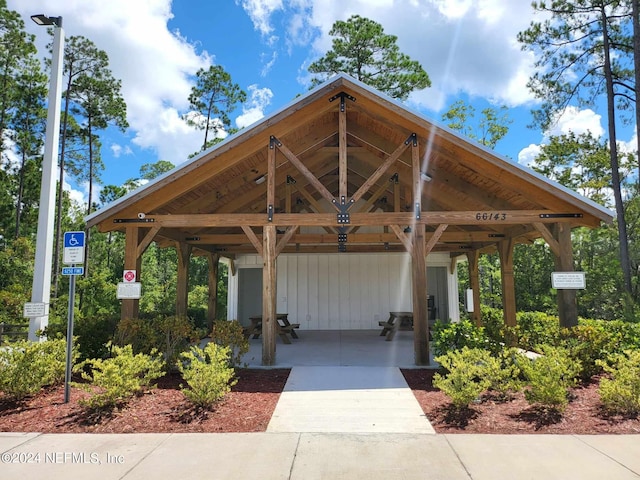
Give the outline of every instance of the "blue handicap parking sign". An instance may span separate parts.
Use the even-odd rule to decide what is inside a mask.
[[[64,247],[67,248],[80,247],[84,247],[85,243],[85,232],[79,231],[81,232],[64,232]]]

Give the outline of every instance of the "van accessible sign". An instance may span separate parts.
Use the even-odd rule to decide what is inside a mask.
[[[586,285],[585,272],[552,272],[552,287],[556,289],[585,289]]]

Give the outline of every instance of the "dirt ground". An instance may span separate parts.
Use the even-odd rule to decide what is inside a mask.
[[[133,399],[124,407],[100,416],[87,416],[77,401],[87,394],[77,389],[71,389],[71,401],[64,404],[64,388],[60,387],[44,390],[39,394],[17,405],[0,401],[0,431],[59,433],[134,433],[187,432],[250,432],[265,431],[289,374],[289,369],[242,369],[237,372],[239,380],[230,393],[210,412],[195,411],[179,390],[180,377],[172,374],[160,380],[156,388]],[[431,385],[433,370],[419,369],[404,369],[403,374],[427,417],[438,433],[571,434],[640,434],[640,419],[607,416],[600,407],[596,383],[574,389],[567,409],[562,416],[555,416],[531,407],[520,393],[510,401],[500,401],[495,398],[485,398],[466,412],[453,412],[446,396]]]

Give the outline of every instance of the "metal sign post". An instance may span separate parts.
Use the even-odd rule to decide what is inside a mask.
[[[71,267],[62,268],[62,275],[70,275],[69,289],[68,312],[66,364],[65,381],[65,389],[64,400],[66,404],[70,401],[70,385],[72,372],[74,315],[75,299],[76,275],[81,275],[85,272],[83,267],[75,267],[74,263],[83,263],[85,252],[85,232],[64,232],[64,244],[63,263],[67,264],[71,264]]]

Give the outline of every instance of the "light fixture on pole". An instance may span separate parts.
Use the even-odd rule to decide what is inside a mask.
[[[42,330],[48,325],[52,267],[55,206],[55,196],[56,176],[59,141],[61,101],[61,91],[63,67],[64,33],[62,26],[62,17],[50,17],[41,14],[30,16],[36,24],[43,26],[53,26],[54,30],[47,119],[43,160],[40,198],[34,272],[32,292],[32,302],[44,305],[44,316],[31,317],[29,325],[29,341],[37,341],[43,339],[37,333]]]

